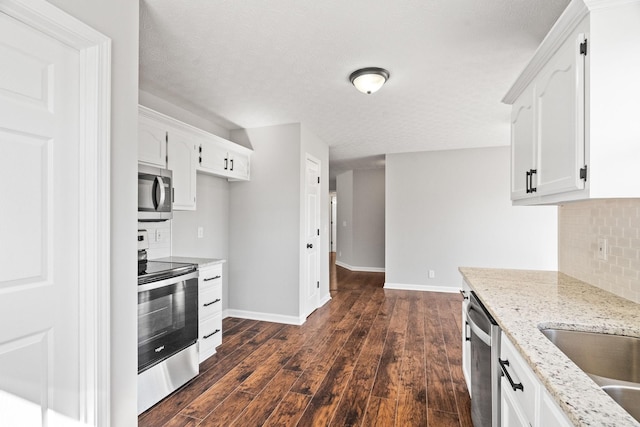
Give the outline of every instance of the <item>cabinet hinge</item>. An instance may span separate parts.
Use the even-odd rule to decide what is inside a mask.
[[[317,230],[317,234],[319,237],[320,233],[320,231],[318,228]]]
[[[580,43],[579,53],[582,55],[586,56],[587,54],[587,50],[588,46],[586,38],[582,43]]]
[[[319,281],[317,281],[317,287],[319,290]]]
[[[320,184],[320,177],[317,178],[317,183]]]
[[[202,145],[200,145],[199,148],[199,163],[201,166],[202,162]]]
[[[586,182],[587,180],[587,165],[585,165],[583,169],[582,167],[579,172],[579,177]]]

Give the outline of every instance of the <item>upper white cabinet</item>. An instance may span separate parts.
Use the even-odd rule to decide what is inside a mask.
[[[173,186],[174,190],[173,209],[178,210],[196,210],[196,177],[197,155],[197,140],[196,136],[185,133],[175,129],[169,130],[167,148],[167,168],[173,171]]]
[[[251,150],[218,137],[214,137],[206,140],[201,141],[199,148],[198,170],[202,172],[229,178],[231,180],[249,180],[250,176],[250,158]]]
[[[173,210],[196,210],[196,188],[197,170],[233,180],[250,180],[250,158],[251,150],[219,137],[201,130],[145,107],[139,105],[139,139],[138,144],[139,162],[169,169],[173,171]]]
[[[167,156],[167,126],[153,117],[152,111],[140,106],[139,112],[138,129],[138,161],[142,163],[153,165],[162,168],[166,168]]]
[[[512,105],[511,124],[512,167],[511,186],[511,197],[515,204],[549,204],[592,198],[640,197],[640,187],[630,179],[630,171],[634,169],[633,160],[640,157],[640,120],[640,105],[637,101],[640,94],[640,56],[632,54],[640,42],[640,25],[636,22],[640,10],[640,1],[613,1],[606,3],[589,0],[573,0],[547,36],[532,60],[502,101]]]

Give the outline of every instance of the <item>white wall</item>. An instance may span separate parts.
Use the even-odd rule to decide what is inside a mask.
[[[337,176],[338,222],[337,230],[338,248],[336,259],[337,264],[353,270],[370,271],[384,271],[385,265],[385,169],[369,169],[367,170],[356,170],[345,172]]]
[[[371,169],[354,171],[353,208],[353,258],[354,266],[373,270],[384,269],[385,265],[385,169]]]
[[[337,210],[337,244],[336,263],[343,266],[348,265],[352,265],[353,261],[353,226],[352,222],[353,218],[353,171],[347,171],[336,176]]]
[[[249,142],[254,150],[251,161],[251,181],[237,183],[229,188],[229,206],[230,212],[229,231],[231,238],[229,244],[229,308],[231,309],[298,317],[299,304],[299,255],[300,191],[301,183],[299,179],[300,157],[300,124],[287,125],[232,131],[231,140]]]
[[[186,256],[206,258],[228,259],[229,255],[229,187],[240,183],[230,183],[225,179],[204,174],[197,173],[197,211],[174,211],[174,217],[172,221],[172,256]],[[223,309],[228,308],[228,264],[223,264]],[[203,238],[197,238],[198,227],[203,227]]]
[[[328,204],[328,146],[297,123],[252,129],[231,131],[231,139],[244,145],[252,146],[254,150],[251,161],[251,181],[230,185],[229,194],[230,223],[229,260],[229,309],[268,315],[283,321],[293,321],[300,318],[300,281],[301,217],[305,153],[308,152],[322,161],[321,203]],[[326,267],[321,266],[321,295],[328,294],[328,237],[323,239],[321,250],[326,254]],[[321,219],[326,235],[328,231],[328,213],[323,211]]]
[[[111,425],[124,427],[137,425],[137,329],[132,326],[137,324],[137,271],[135,234],[137,229],[137,188],[135,184],[137,175],[137,115],[138,93],[138,22],[139,5],[137,1],[123,0],[49,0],[54,4],[112,39],[111,156],[111,306],[111,390],[101,392],[110,392],[111,402]]]
[[[557,208],[553,206],[512,207],[509,194],[510,147],[489,148],[386,155],[386,283],[395,284],[459,288],[461,280],[458,266],[557,270]],[[436,271],[433,279],[428,278],[428,269]]]

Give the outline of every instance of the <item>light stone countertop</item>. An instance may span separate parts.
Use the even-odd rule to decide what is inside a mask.
[[[607,394],[540,332],[539,328],[555,327],[559,328],[640,337],[640,304],[625,299],[559,272],[470,268],[461,267],[459,270],[491,314],[568,417],[576,426],[640,426],[638,422],[611,399]]]
[[[199,268],[206,267],[218,264],[224,263],[227,261],[223,259],[216,259],[202,258],[192,257],[174,256],[161,258],[153,261],[159,261],[172,262],[183,263],[198,264]]]

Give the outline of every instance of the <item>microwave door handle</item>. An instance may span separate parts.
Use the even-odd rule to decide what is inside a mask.
[[[159,188],[159,199],[155,208],[158,209],[158,207],[163,206],[165,202],[166,194],[164,186],[164,182],[162,178],[158,175],[156,178],[156,185],[157,183],[156,191],[156,193]]]

